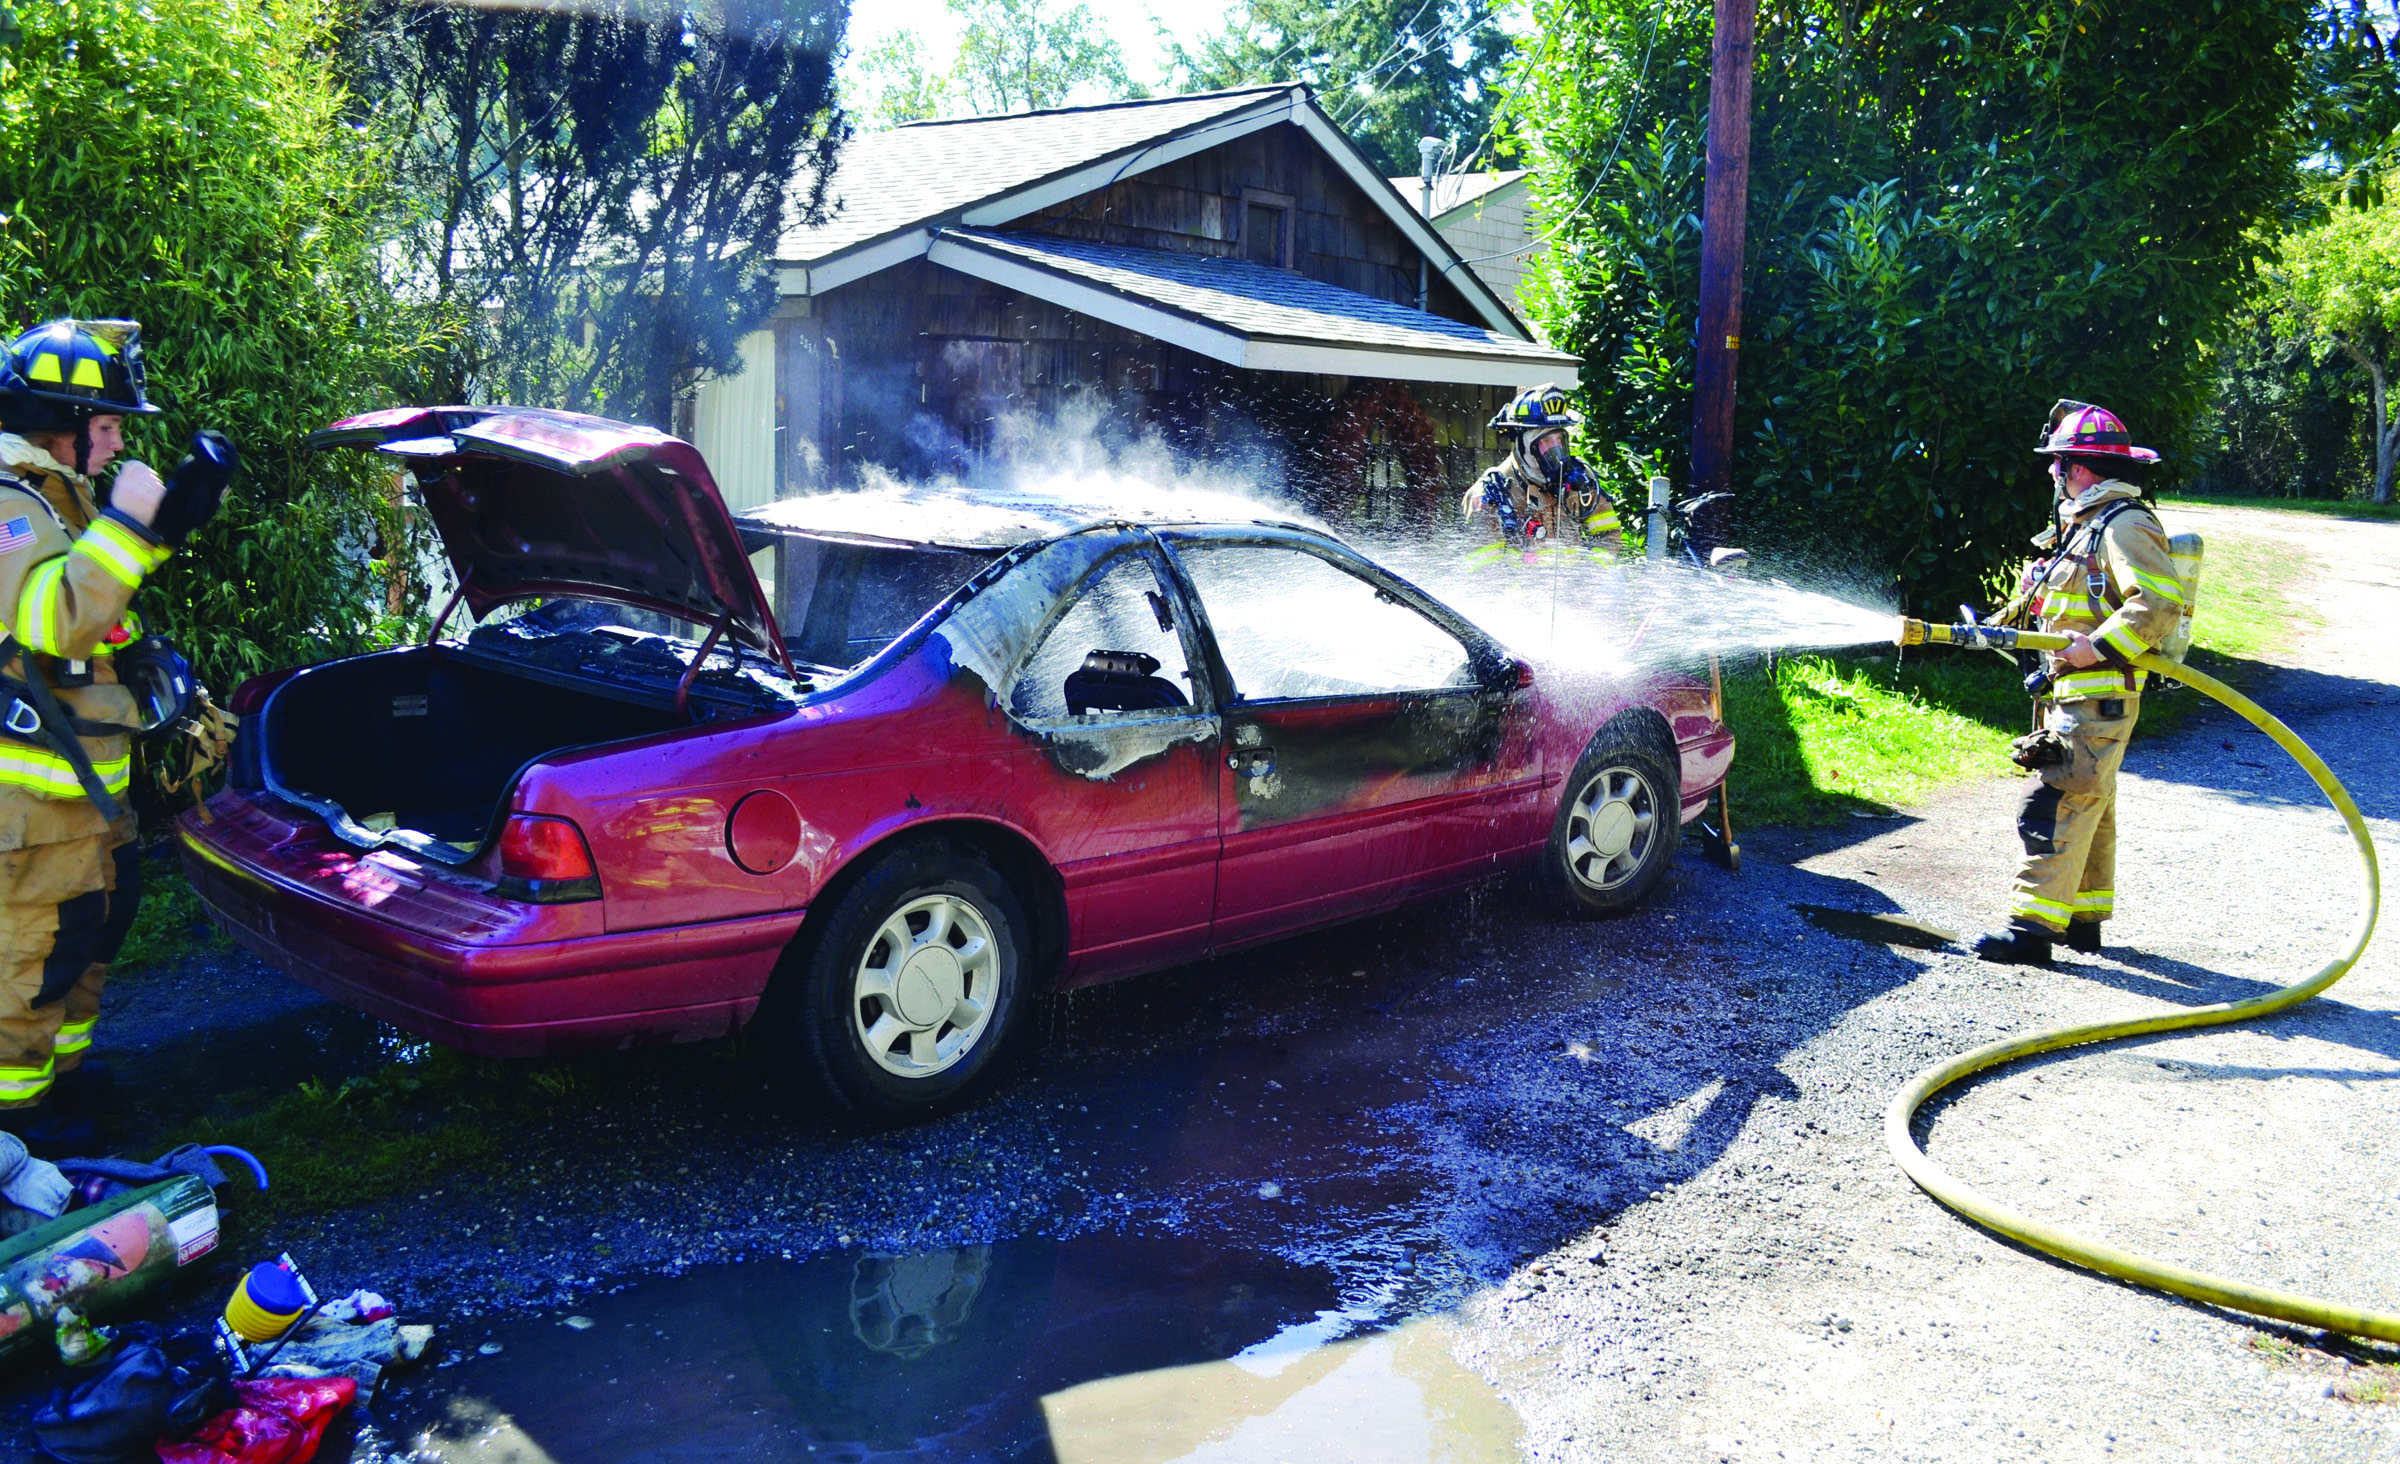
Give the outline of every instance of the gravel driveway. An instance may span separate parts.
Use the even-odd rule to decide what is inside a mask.
[[[2165,739],[2135,742],[2121,790],[2120,908],[2107,954],[2036,972],[1827,933],[1794,906],[1901,915],[1967,935],[1999,921],[2013,855],[2013,779],[1967,784],[1907,819],[1864,821],[1831,837],[1753,837],[1738,881],[1690,872],[1672,908],[1691,951],[1684,975],[1645,977],[1624,1007],[1580,1006],[1452,1060],[1507,1075],[1442,1096],[1460,1163],[1605,1148],[1633,1122],[1653,1167],[1643,1197],[1469,1301],[1460,1349],[1522,1412],[1531,1456],[1568,1459],[2337,1460],[2400,1458],[2390,1348],[2358,1346],[2117,1285],[1991,1238],[1915,1191],[1885,1157],[1880,1113],[1904,1075],[1944,1054],[2025,1029],[2246,995],[2312,972],[2352,928],[2360,890],[2351,843],[2301,772],[2256,732],[2214,711]],[[2322,1296],[2400,1311],[2400,1149],[2400,977],[2390,912],[2368,957],[2327,997],[2257,1028],[2158,1039],[2020,1065],[1936,1106],[1930,1151],[1959,1177],[2034,1215],[2165,1258]],[[2308,593],[2327,623],[2258,683],[2257,696],[2324,754],[2367,812],[2388,858],[2400,809],[2399,526],[2214,509],[2177,512],[2176,525],[2282,541],[2315,562]],[[1506,1214],[1458,1205],[1447,1223],[1464,1241],[1503,1242]],[[1509,1112],[1537,1114],[1542,1136],[1496,1146],[1489,1135]],[[1762,1057],[1756,1068],[1686,1054],[1686,1037]]]
[[[174,1301],[167,1322],[201,1324],[241,1263],[289,1248],[330,1288],[373,1285],[443,1330],[445,1365],[403,1380],[375,1405],[380,1428],[432,1459],[794,1458],[1359,1460],[2200,1459],[2400,1459],[2400,1375],[2355,1350],[2112,1284],[2002,1245],[1913,1190],[1882,1150],[1882,1106],[1918,1065],[2009,1031],[2251,992],[2312,970],[2352,921],[2357,879],[2340,825],[2269,742],[2223,716],[2133,748],[2124,792],[2117,948],[2043,973],[1982,966],[1876,914],[1967,934],[1999,918],[2013,854],[2013,780],[1967,784],[1921,812],[1803,836],[1751,831],[1738,878],[1686,853],[1656,903],[1619,922],[1560,924],[1488,891],[1050,1002],[1021,1072],[977,1108],[912,1130],[864,1134],[770,1104],[726,1043],[475,1070],[429,1112],[382,1088],[399,1125],[470,1118],[498,1161],[432,1163],[374,1203],[236,1213],[224,1268]],[[2390,935],[2331,997],[2259,1029],[2154,1041],[2012,1069],[1936,1109],[1932,1152],[2004,1201],[2166,1257],[2397,1310],[2399,1046]],[[270,1094],[423,1062],[421,1047],[240,957],[204,959],[122,982],[106,1033],[128,1100],[118,1137],[136,1151],[247,1087]],[[2312,591],[2330,626],[2266,678],[2259,695],[2327,755],[2389,841],[2399,812],[2400,526],[2213,511],[2182,516],[2214,533],[2283,538],[2320,569]],[[0,1386],[0,1447],[15,1443],[47,1376]],[[1180,1409],[1175,1431],[1132,1427]]]

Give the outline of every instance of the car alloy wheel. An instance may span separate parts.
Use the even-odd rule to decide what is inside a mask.
[[[1664,720],[1647,709],[1632,709],[1613,719],[1593,736],[1566,781],[1540,868],[1539,883],[1559,912],[1578,919],[1619,915],[1637,906],[1659,882],[1674,859],[1680,838],[1679,756]]]
[[[996,1007],[1000,975],[999,949],[988,917],[969,900],[953,893],[938,893],[910,900],[888,916],[870,939],[853,975],[852,1019],[867,1054],[883,1070],[903,1078],[920,1079],[943,1073],[965,1058],[986,1033]]]
[[[1658,798],[1640,769],[1613,764],[1592,777],[1576,796],[1569,810],[1565,856],[1568,874],[1579,883],[1595,892],[1611,892],[1631,882],[1640,871],[1658,830]]]

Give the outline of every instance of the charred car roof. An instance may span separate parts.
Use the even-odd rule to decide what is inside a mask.
[[[810,537],[995,553],[1107,524],[1202,527],[1256,524],[1321,533],[1320,527],[1261,512],[1265,506],[1234,494],[1110,481],[1098,492],[890,485],[804,494],[744,511],[735,518],[747,536],[805,535]]]

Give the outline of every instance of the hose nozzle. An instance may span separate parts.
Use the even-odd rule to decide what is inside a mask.
[[[1946,625],[1904,618],[1895,642],[1901,646],[1934,644],[2011,649],[2017,644],[2018,632],[2009,627],[1980,625],[1971,622]]]
[[[1904,618],[1894,642],[1899,645],[1941,644],[2008,651],[2018,649],[2055,651],[2067,648],[2071,637],[2063,634],[2026,631],[2003,625],[1963,623],[1947,625]]]

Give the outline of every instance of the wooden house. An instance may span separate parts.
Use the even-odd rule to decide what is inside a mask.
[[[746,342],[742,373],[704,385],[687,424],[737,507],[853,480],[870,465],[907,477],[969,468],[1009,418],[1045,421],[1072,404],[1098,405],[1104,432],[1157,436],[1196,459],[1241,464],[1266,487],[1340,519],[1386,521],[1439,515],[1498,449],[1485,424],[1517,387],[1576,380],[1576,359],[1545,347],[1299,86],[1273,86],[1052,111],[924,123],[854,138],[841,155],[825,222],[788,231],[780,251],[782,302],[770,328]]]

